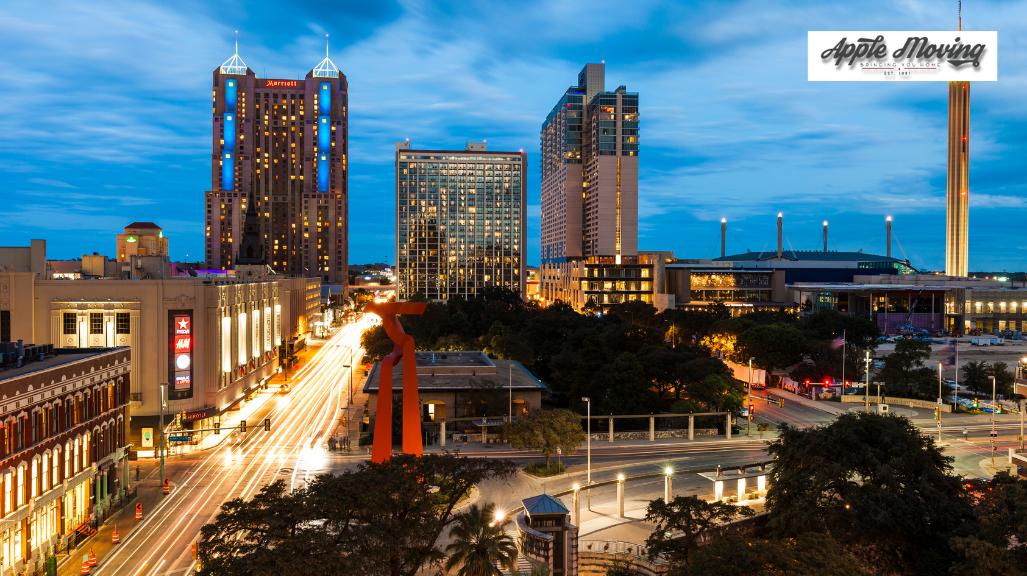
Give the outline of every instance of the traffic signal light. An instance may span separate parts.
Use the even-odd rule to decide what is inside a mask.
[[[264,425],[265,431],[270,431],[271,422],[269,417],[264,420]]]
[[[196,545],[195,543],[191,545],[191,556],[193,560],[196,560],[198,556],[197,543]]]
[[[180,423],[182,423],[186,422],[186,411],[184,410],[181,412]]]
[[[214,426],[214,434],[219,435],[220,433],[220,421],[215,421]]]
[[[979,408],[978,407],[978,402],[977,398],[974,398],[973,400],[972,407],[975,409]]]
[[[935,407],[937,408],[934,408],[934,419],[937,420],[939,419],[939,408]]]
[[[749,414],[752,415],[755,413],[755,406],[752,404],[750,404],[749,407]]]
[[[246,431],[246,422],[247,421],[244,420],[240,421],[240,423],[239,428],[240,432],[245,433]]]
[[[175,416],[174,422],[174,426],[179,427],[181,426],[181,418],[180,414],[176,413]]]

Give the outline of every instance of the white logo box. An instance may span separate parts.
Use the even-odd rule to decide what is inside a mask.
[[[808,81],[997,81],[998,48],[997,31],[808,31]]]

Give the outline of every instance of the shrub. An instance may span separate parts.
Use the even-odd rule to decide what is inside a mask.
[[[524,469],[527,473],[537,477],[548,477],[558,475],[563,473],[566,471],[566,467],[560,462],[551,463],[547,466],[545,463],[539,462],[533,462],[526,465]]]

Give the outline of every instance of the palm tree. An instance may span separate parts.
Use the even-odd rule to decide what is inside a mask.
[[[459,576],[500,576],[501,572],[497,564],[511,571],[516,571],[517,549],[514,540],[503,531],[501,521],[496,519],[495,505],[490,502],[481,507],[473,503],[469,509],[456,517],[456,524],[452,529],[450,535],[454,541],[445,548],[449,556],[444,566],[447,572],[460,565],[460,569],[455,573]]]

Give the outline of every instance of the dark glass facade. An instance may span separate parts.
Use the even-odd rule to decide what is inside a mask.
[[[452,151],[411,150],[404,142],[396,150],[396,193],[397,215],[396,225],[397,299],[406,300],[420,293],[430,300],[446,300],[454,296],[473,297],[482,287],[499,286],[516,290],[524,297],[526,289],[526,277],[524,224],[526,217],[526,154],[519,152],[488,152],[484,150]]]

